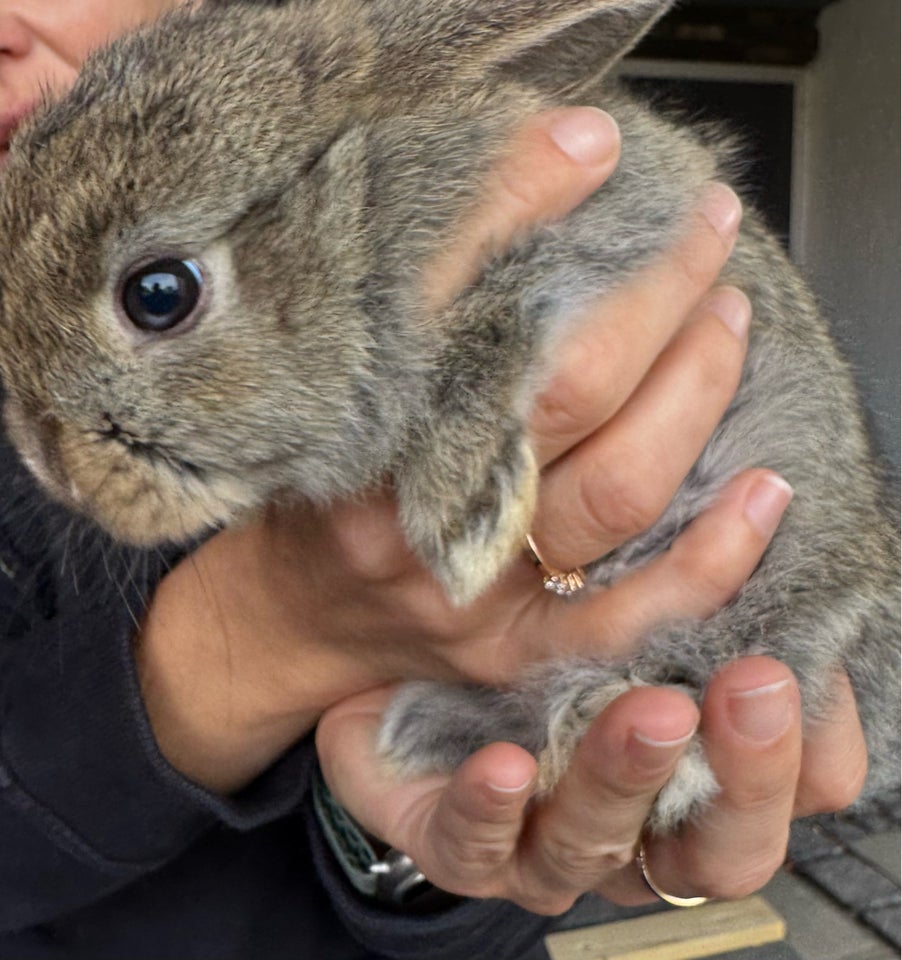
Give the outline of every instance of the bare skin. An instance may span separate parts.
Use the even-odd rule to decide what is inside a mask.
[[[701,709],[669,690],[633,690],[611,705],[589,731],[568,776],[547,804],[528,805],[535,761],[511,744],[494,744],[470,759],[453,777],[406,784],[387,782],[372,753],[372,734],[392,683],[409,678],[509,680],[525,663],[570,652],[617,653],[633,648],[650,625],[677,616],[706,616],[730,599],[753,570],[788,503],[789,491],[764,467],[737,477],[667,553],[644,570],[578,604],[564,604],[541,591],[534,568],[524,559],[470,609],[454,610],[404,546],[387,493],[319,511],[273,509],[247,528],[219,533],[162,581],[135,649],[147,710],[161,750],[174,767],[208,788],[227,793],[247,784],[318,722],[318,746],[325,776],[336,795],[371,831],[412,854],[436,884],[465,895],[506,897],[538,912],[557,913],[588,889],[627,904],[652,899],[632,860],[645,815],[692,731],[701,724],[723,790],[709,817],[677,838],[649,844],[649,861],[658,885],[677,894],[740,895],[763,885],[782,860],[791,816],[846,806],[859,791],[866,761],[857,712],[844,676],[831,720],[801,734],[796,683],[783,665],[759,657],[736,663],[714,680]],[[735,390],[745,351],[749,306],[741,291],[712,285],[729,252],[741,212],[731,192],[716,186],[685,237],[665,259],[592,312],[561,352],[557,372],[536,406],[531,427],[544,472],[535,535],[551,561],[566,568],[592,559],[651,524],[691,466]],[[619,152],[617,130],[606,115],[586,108],[542,114],[517,134],[509,160],[486,186],[486,197],[425,279],[436,304],[454,295],[488,250],[505,246],[520,228],[567,213],[611,174]],[[42,83],[62,91],[91,47],[173,5],[172,0],[0,0],[0,124],[34,101]]]

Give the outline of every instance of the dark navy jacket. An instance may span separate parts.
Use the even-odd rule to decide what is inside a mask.
[[[181,776],[160,755],[141,702],[132,656],[132,640],[146,600],[167,568],[166,556],[115,549],[94,530],[46,501],[0,438],[0,960],[358,960],[381,957],[415,960],[529,960],[546,956],[540,942],[549,921],[498,901],[465,901],[439,914],[421,917],[392,915],[358,897],[333,860],[310,808],[309,793],[315,758],[311,739],[304,740],[237,797],[217,797]]]

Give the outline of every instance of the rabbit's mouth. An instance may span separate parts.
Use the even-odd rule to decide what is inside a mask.
[[[118,425],[109,414],[104,414],[103,419],[107,426],[95,432],[101,441],[110,441],[120,444],[133,456],[144,459],[152,464],[163,465],[174,473],[192,477],[202,482],[204,478],[204,472],[201,467],[175,455],[170,451],[156,443],[144,440]]]
[[[49,495],[76,512],[89,516],[115,538],[123,542],[141,546],[185,542],[209,530],[225,526],[257,505],[247,485],[233,476],[215,476],[155,444],[136,437],[106,416],[102,426],[88,430],[69,424],[48,413],[32,417],[21,404],[7,396],[4,411],[8,432],[25,464]]]
[[[229,477],[215,475],[157,443],[140,438],[120,426],[108,415],[103,428],[92,431],[95,442],[60,450],[71,487],[77,494],[76,508],[92,517],[112,535],[122,541],[142,546],[151,546],[166,542],[184,542],[206,531],[224,526],[253,506],[247,486]],[[97,440],[103,453],[98,457]]]

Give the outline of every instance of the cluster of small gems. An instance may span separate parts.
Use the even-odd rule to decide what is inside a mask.
[[[585,571],[579,567],[569,571],[562,571],[549,567],[544,561],[533,538],[529,533],[525,536],[527,550],[535,565],[543,575],[543,589],[562,597],[571,597],[586,587]]]
[[[570,596],[585,588],[585,580],[581,570],[577,569],[569,572],[556,572],[545,575],[543,579],[544,589],[563,597]]]

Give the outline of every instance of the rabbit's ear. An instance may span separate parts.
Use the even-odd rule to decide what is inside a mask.
[[[406,71],[409,83],[425,89],[442,82],[481,79],[491,70],[510,71],[544,89],[560,92],[572,90],[609,69],[671,5],[672,0],[492,0],[454,0],[438,3],[433,0],[385,0],[375,17],[385,53]]]
[[[622,3],[597,4],[605,8],[590,17],[553,34],[543,42],[527,49],[516,56],[498,65],[502,73],[511,75],[553,96],[572,96],[604,75],[633,48],[652,25],[670,6],[669,0],[628,0]]]

